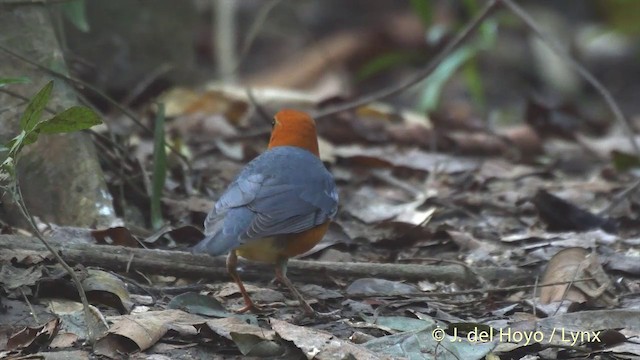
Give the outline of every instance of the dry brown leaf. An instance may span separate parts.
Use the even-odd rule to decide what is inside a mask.
[[[583,278],[583,271],[587,264],[587,257],[590,253],[589,251],[581,248],[574,247],[562,250],[554,255],[547,265],[544,274],[542,278],[541,285],[558,282],[568,281],[572,281]],[[575,289],[568,284],[548,286],[541,288],[540,299],[541,303],[546,304],[557,301],[567,300],[575,302],[583,302],[587,300],[586,296],[580,291]]]
[[[155,344],[167,331],[175,326],[193,325],[206,322],[203,318],[178,310],[165,310],[163,311],[153,311],[132,315],[126,315],[107,318],[114,323],[113,324],[106,335],[99,339],[96,343],[94,350],[96,354],[112,357],[144,350]]]
[[[496,252],[500,249],[497,245],[484,241],[479,240],[472,235],[473,234],[462,232],[449,230],[445,232],[451,237],[452,241],[460,247],[462,251],[468,252],[467,258],[474,261],[488,260],[490,254]]]
[[[43,268],[40,266],[34,266],[26,268],[20,268],[7,264],[2,265],[0,269],[0,287],[8,291],[14,290],[23,286],[31,286],[36,284],[43,276],[42,272]]]
[[[47,344],[56,336],[60,323],[60,319],[56,318],[39,327],[27,327],[14,334],[11,335],[7,341],[6,348],[9,350],[24,349],[28,349],[28,352],[33,352],[39,347]]]
[[[245,98],[240,98],[232,95],[228,92],[213,90],[207,90],[202,92],[184,88],[173,88],[159,96],[158,101],[165,104],[165,115],[168,117],[174,117],[192,114],[219,114],[236,124],[242,120],[248,111],[249,105]]]
[[[379,189],[375,189],[369,185],[361,188],[349,198],[345,201],[344,209],[355,217],[368,224],[378,223],[384,221],[392,220],[413,225],[423,224],[434,212],[435,208],[430,208],[423,210],[417,209],[423,204],[424,200],[420,198],[412,201],[401,199],[393,200],[387,197],[393,194],[384,193]]]
[[[341,146],[334,148],[334,154],[336,157],[346,159],[355,164],[366,166],[386,166],[401,167],[428,172],[453,173],[469,171],[478,168],[480,162],[476,159],[437,153],[432,153],[417,149],[402,150],[395,146],[375,147],[365,147],[358,145],[353,145],[349,146]]]
[[[113,227],[108,229],[94,230],[90,233],[98,244],[105,244],[122,246],[129,247],[141,247],[139,243],[127,228],[123,227]]]
[[[232,340],[231,333],[237,333],[253,335],[266,340],[273,340],[275,337],[275,332],[272,330],[264,329],[256,325],[249,324],[243,319],[236,317],[230,317],[226,318],[223,318],[205,321],[208,328],[220,336]]]
[[[64,348],[71,347],[75,342],[79,340],[79,336],[77,334],[66,332],[62,333],[58,333],[52,341],[50,345],[51,348]]]
[[[541,285],[559,282],[575,282],[570,284],[547,286],[541,288],[540,299],[541,303],[546,304],[557,301],[568,300],[574,302],[584,302],[591,299],[599,298],[605,293],[611,282],[604,272],[595,254],[585,249],[577,247],[571,248],[563,249],[553,256],[549,262],[542,278]],[[581,279],[594,277],[594,280],[586,281],[575,281]],[[606,297],[604,301],[608,301]]]
[[[100,303],[115,308],[121,313],[129,313],[133,306],[126,284],[120,279],[111,273],[95,269],[88,269],[88,276],[82,280],[82,286],[86,293],[89,300],[93,303]]]
[[[224,137],[232,137],[238,135],[238,130],[229,122],[227,118],[222,115],[216,114],[200,113],[184,115],[177,117],[167,125],[167,132],[171,134],[178,134],[180,138],[187,139],[195,137],[199,139],[214,139]]]

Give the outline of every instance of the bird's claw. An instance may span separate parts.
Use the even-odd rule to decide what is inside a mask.
[[[258,306],[253,303],[249,303],[251,304],[246,304],[243,308],[236,310],[233,311],[238,314],[243,314],[247,312],[251,312],[252,313],[257,314],[261,313],[265,311],[263,308]]]

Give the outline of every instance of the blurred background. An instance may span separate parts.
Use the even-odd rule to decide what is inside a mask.
[[[120,100],[126,100],[134,105],[146,103],[150,98],[175,85],[198,86],[215,81],[247,85],[312,90],[327,97],[338,96],[347,98],[390,86],[412,75],[426,64],[465,25],[484,3],[476,1],[303,1],[134,1],[83,1],[83,11],[63,11],[57,26],[71,73],[97,86]],[[483,23],[478,34],[445,60],[433,77],[398,96],[393,102],[421,111],[439,111],[451,116],[461,116],[460,112],[472,112],[480,116],[517,122],[527,98],[536,96],[555,104],[573,104],[597,119],[607,115],[593,90],[565,62],[558,59],[511,13],[502,11]],[[634,114],[640,105],[635,101],[637,69],[640,6],[636,1],[620,0],[592,1],[571,0],[567,1],[519,1],[547,32],[608,87],[627,113]],[[92,99],[103,108],[109,108],[99,99]]]

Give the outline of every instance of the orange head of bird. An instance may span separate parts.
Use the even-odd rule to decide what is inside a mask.
[[[317,136],[315,122],[308,114],[300,111],[288,109],[283,109],[274,116],[272,131],[268,149],[279,146],[293,146],[305,149],[317,156],[319,155]]]

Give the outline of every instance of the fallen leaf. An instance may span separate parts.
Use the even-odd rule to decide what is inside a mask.
[[[544,304],[548,304],[552,302],[567,300],[580,303],[592,299],[596,299],[604,295],[611,283],[608,277],[604,272],[595,254],[585,249],[576,247],[572,248],[564,249],[555,254],[547,265],[541,281],[541,285],[559,282],[575,282],[561,285],[545,286],[541,287],[540,294],[540,302]],[[575,281],[592,277],[596,280],[586,281]]]
[[[358,190],[347,199],[343,209],[355,217],[368,224],[379,223],[385,221],[393,220],[397,222],[407,223],[414,226],[424,224],[430,216],[432,216],[436,209],[432,207],[422,210],[418,208],[424,204],[424,200],[422,197],[415,200],[404,202],[387,198],[374,188],[369,186],[364,186]]]
[[[141,247],[140,244],[127,228],[123,227],[113,227],[108,229],[94,230],[90,233],[98,244],[102,244],[115,245],[129,247]]]
[[[403,167],[419,171],[445,173],[452,173],[463,172],[473,170],[479,167],[480,163],[478,159],[458,156],[453,157],[447,154],[433,153],[414,148],[407,150],[402,150],[394,146],[378,147],[365,147],[358,145],[353,145],[349,146],[341,146],[334,148],[333,153],[336,157],[348,160],[352,163],[367,166],[373,165],[382,166]]]
[[[9,350],[23,349],[22,350],[27,353],[36,351],[40,348],[48,345],[52,339],[56,336],[60,323],[60,319],[56,318],[39,327],[27,327],[18,332],[11,335],[7,341],[6,348]]]
[[[42,277],[42,266],[34,266],[26,268],[19,268],[5,263],[0,269],[0,286],[6,290],[9,291],[25,286],[31,286],[36,284]]]
[[[123,354],[129,354],[147,349],[153,345],[166,334],[169,329],[176,328],[186,325],[193,326],[204,322],[203,318],[178,310],[166,310],[162,311],[152,311],[144,313],[132,315],[125,315],[107,318],[113,323],[106,335],[98,339],[94,347],[95,354],[111,357],[117,357]]]
[[[125,283],[113,274],[100,270],[92,269],[88,269],[88,276],[82,281],[82,285],[89,299],[92,303],[100,303],[117,309],[121,314],[125,313],[129,313],[133,305]]]
[[[218,335],[227,339],[233,340],[232,333],[254,335],[267,340],[271,340],[275,339],[275,332],[272,330],[264,329],[258,326],[255,317],[249,318],[233,317],[224,318],[205,321],[206,326],[212,331]]]
[[[222,306],[222,304],[212,297],[192,292],[188,292],[175,296],[167,305],[167,309],[177,309],[185,311],[192,314],[202,315],[216,317],[228,317],[234,314],[229,312]]]
[[[309,359],[325,360],[346,359],[366,360],[385,359],[391,359],[391,357],[368,350],[360,345],[356,345],[350,342],[338,338],[331,334],[310,328],[293,325],[283,321],[271,318],[270,322],[273,329],[281,338],[293,342],[305,355]]]

